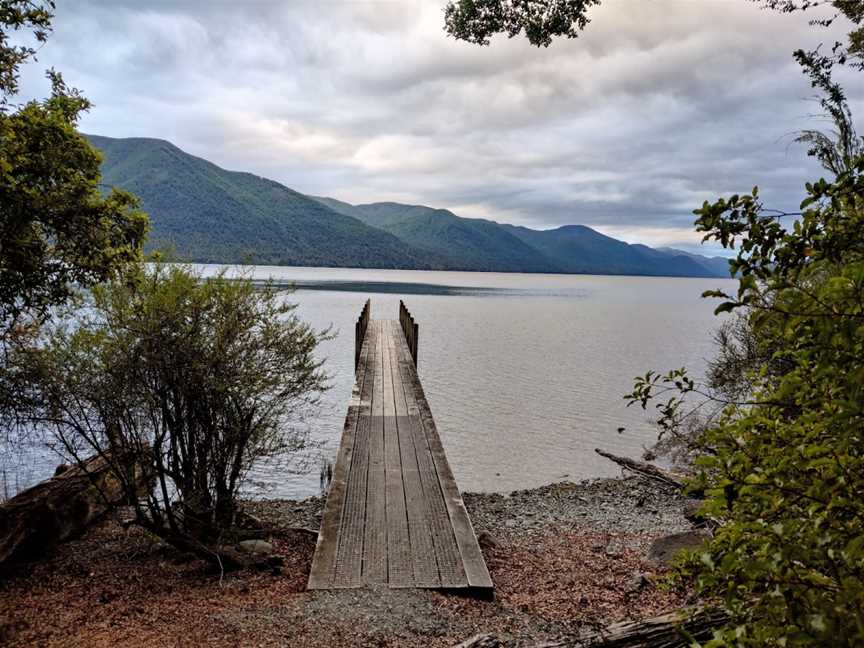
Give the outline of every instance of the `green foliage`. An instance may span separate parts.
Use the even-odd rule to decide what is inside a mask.
[[[450,0],[445,9],[445,28],[448,33],[458,39],[482,45],[488,45],[493,34],[503,33],[512,38],[523,32],[532,45],[545,47],[551,44],[554,37],[576,38],[589,22],[587,12],[592,6],[600,4],[600,0]]]
[[[819,160],[824,167],[836,176],[850,169],[855,160],[864,154],[864,139],[857,135],[845,94],[841,86],[832,79],[831,73],[832,65],[831,61],[815,52],[808,52],[797,50],[795,56],[804,71],[810,76],[812,86],[821,92],[820,103],[826,115],[835,124],[835,130],[828,134],[815,130],[805,130],[796,138],[796,142],[809,144],[808,154]]]
[[[106,458],[121,476],[129,498],[137,503],[138,522],[169,538],[191,538],[208,544],[234,522],[237,493],[249,468],[259,459],[301,448],[306,437],[296,425],[326,387],[326,378],[313,354],[318,343],[327,334],[314,332],[294,314],[295,307],[272,289],[257,290],[249,280],[231,281],[219,276],[205,280],[186,267],[173,265],[144,270],[94,288],[78,308],[72,308],[58,323],[45,329],[39,343],[16,348],[9,361],[28,404],[22,416],[32,424],[46,429],[65,451],[78,460],[97,454]],[[136,494],[135,481],[126,457],[142,457],[157,486],[142,502]]]
[[[137,208],[137,200],[127,192],[115,191],[104,198],[99,191],[101,157],[76,130],[75,122],[80,112],[88,107],[86,100],[66,88],[58,77],[54,76],[54,94],[44,101],[29,103],[13,114],[0,114],[0,261],[0,322],[9,325],[25,313],[42,318],[51,307],[64,301],[70,294],[73,284],[88,286],[107,279],[119,268],[140,258],[141,246],[147,231],[147,219]]]
[[[830,27],[840,18],[847,20],[853,27],[847,35],[847,43],[837,42],[831,47],[831,54],[821,53],[819,48],[804,55],[820,61],[820,65],[830,67],[835,64],[848,65],[859,70],[864,70],[864,3],[859,0],[751,0],[767,8],[785,13],[804,12],[814,8],[833,7],[834,13],[828,17],[811,20],[811,24],[823,27]]]
[[[140,258],[140,251],[147,229],[147,220],[130,194],[116,191],[103,198],[98,189],[101,157],[75,129],[79,115],[91,105],[77,90],[68,88],[58,73],[48,72],[53,88],[50,98],[28,103],[9,113],[6,101],[17,89],[18,66],[34,54],[32,47],[8,45],[9,30],[34,28],[37,41],[44,41],[50,25],[52,2],[0,1],[0,91],[5,99],[0,114],[0,341],[24,317],[38,321],[71,294],[72,284],[89,286],[109,278],[123,266]]]
[[[51,26],[55,4],[53,0],[0,0],[0,96],[0,111],[5,112],[9,98],[17,93],[20,66],[35,55],[36,51],[32,45],[14,45],[9,42],[10,31],[30,30],[36,43],[44,43],[47,39]]]
[[[743,311],[758,344],[771,341],[771,359],[747,370],[753,391],[745,401],[726,401],[722,419],[706,428],[698,439],[706,451],[697,463],[698,473],[693,485],[709,497],[704,511],[721,523],[708,550],[692,556],[686,566],[702,595],[722,598],[734,622],[707,645],[782,646],[855,646],[864,643],[864,233],[864,158],[860,158],[834,180],[808,184],[801,217],[788,229],[759,202],[758,191],[705,204],[698,212],[697,228],[707,237],[740,250],[733,264],[741,278],[735,295],[713,290],[710,295],[726,299],[717,312]],[[678,394],[658,403],[660,428],[674,431],[683,423],[685,396],[699,389],[680,369],[660,377],[651,372],[638,381],[630,400],[643,406],[666,391]]]

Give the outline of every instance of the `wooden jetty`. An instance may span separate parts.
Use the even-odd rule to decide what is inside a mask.
[[[445,454],[432,414],[417,373],[418,327],[401,301],[399,320],[371,320],[368,300],[355,328],[355,382],[308,582],[308,589],[358,588],[381,583],[393,588],[427,588],[472,590],[480,596],[491,596],[493,586],[469,518]]]

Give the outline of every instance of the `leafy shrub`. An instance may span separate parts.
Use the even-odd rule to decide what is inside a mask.
[[[71,310],[62,323],[44,330],[42,343],[20,348],[12,355],[20,383],[27,384],[30,422],[47,427],[64,449],[78,459],[97,453],[112,461],[136,507],[138,523],[177,542],[211,544],[235,523],[238,490],[248,469],[260,458],[303,447],[304,437],[292,424],[316,402],[327,381],[313,353],[323,336],[295,317],[294,306],[273,290],[257,290],[249,280],[232,281],[220,276],[204,279],[185,266],[158,266],[94,288],[81,308]],[[151,474],[156,486],[143,501],[137,499],[133,467],[117,458],[141,456]]]

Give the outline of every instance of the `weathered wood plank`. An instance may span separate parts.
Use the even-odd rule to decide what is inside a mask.
[[[383,349],[384,339],[382,322],[374,321],[377,331],[373,385],[373,393],[370,422],[369,460],[363,556],[363,578],[366,583],[384,583],[387,579],[387,530],[386,507],[386,482],[385,467],[383,386],[384,388],[383,363]]]
[[[467,587],[467,580],[461,565],[461,561],[440,491],[434,484],[435,476],[430,472],[427,464],[431,464],[431,459],[420,468],[415,447],[415,439],[422,435],[419,419],[408,417],[399,417],[398,422],[400,434],[406,448],[402,463],[414,460],[414,467],[404,473],[406,488],[406,500],[411,538],[412,561],[418,586],[429,587]]]
[[[372,345],[367,338],[361,347],[361,361],[355,372],[355,381],[344,426],[327,500],[325,506],[308,584],[309,589],[325,588],[332,585],[335,568],[338,539],[353,453],[355,433],[361,409],[360,396],[363,383],[366,378],[366,360],[371,352]]]
[[[411,437],[418,466],[418,475],[423,491],[423,515],[428,525],[433,544],[441,587],[448,588],[463,588],[469,585],[456,539],[430,448],[425,435],[413,384],[416,373],[407,343],[402,338],[397,346],[401,379],[408,409],[411,414],[402,424],[408,431]]]
[[[388,569],[388,582],[391,587],[411,587],[415,585],[403,480],[403,471],[396,415],[393,365],[391,355],[393,344],[392,330],[389,321],[384,321],[383,326],[384,422],[387,535]]]
[[[491,589],[493,585],[472,526],[447,459],[427,400],[416,371],[408,373],[410,384],[419,413],[425,438],[432,456],[441,489],[469,585],[474,588]],[[407,344],[403,347],[407,352]]]
[[[430,587],[465,587],[467,583],[438,482],[431,456],[423,435],[415,399],[409,383],[411,373],[415,371],[413,360],[408,358],[401,330],[394,322],[394,358],[398,378],[397,401],[405,400],[405,414],[397,419],[403,452],[403,469],[412,545],[412,557],[418,582]]]
[[[398,350],[400,331],[396,322],[391,322],[390,356],[393,375],[397,430],[398,432],[410,546],[410,558],[413,568],[415,587],[440,587],[441,583],[429,517],[429,512],[421,480],[410,420],[407,415],[407,406]],[[432,496],[438,497],[433,491]]]
[[[358,587],[362,585],[362,569],[369,458],[369,444],[371,408],[375,359],[374,350],[377,344],[378,328],[370,327],[362,348],[359,365],[363,372],[360,382],[360,393],[359,414],[356,428],[348,482],[338,538],[333,580],[333,587]]]
[[[401,329],[396,321],[388,321],[389,331],[389,347],[390,359],[394,383],[394,394],[395,416],[400,417],[408,415],[407,403],[405,395],[405,387],[402,378],[399,363],[399,348],[401,333]]]

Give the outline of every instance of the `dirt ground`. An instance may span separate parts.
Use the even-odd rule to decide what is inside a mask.
[[[634,523],[617,532],[614,526],[581,521],[583,514],[557,515],[573,497],[596,506],[581,490],[545,488],[535,495],[477,501],[484,496],[465,497],[481,525],[484,552],[495,586],[495,601],[483,601],[452,593],[411,590],[372,589],[325,592],[304,591],[314,549],[314,535],[284,529],[271,540],[285,563],[280,574],[254,571],[225,576],[208,570],[204,564],[155,541],[136,528],[123,529],[116,515],[104,520],[80,539],[63,545],[44,561],[18,569],[0,581],[0,645],[84,647],[117,646],[299,646],[310,647],[367,646],[432,647],[453,645],[483,631],[511,638],[554,639],[613,621],[650,616],[682,605],[687,595],[656,585],[660,576],[644,559],[651,540],[664,532],[650,523],[640,531]],[[250,507],[270,523],[313,522],[321,500],[271,503]],[[548,513],[539,522],[534,514],[523,518],[531,524],[512,523],[524,517],[507,506],[538,510],[531,497],[541,498]],[[618,494],[619,506],[634,505]],[[497,516],[482,508],[490,503]]]

